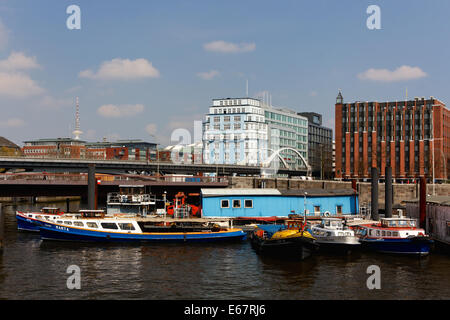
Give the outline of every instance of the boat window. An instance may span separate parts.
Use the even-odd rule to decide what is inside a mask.
[[[386,236],[386,232],[384,231],[382,231],[382,236]]]
[[[70,221],[64,221],[64,224],[68,225],[72,225],[72,222]]]
[[[410,226],[412,227],[416,227],[416,221],[415,220],[411,220],[410,222]]]
[[[376,230],[376,235],[379,236],[380,236],[380,230]]]
[[[241,208],[241,200],[233,200],[233,208]]]
[[[399,233],[398,232],[394,232],[391,234],[395,237],[398,237],[399,235]]]
[[[33,215],[31,214],[29,214],[28,217],[33,217]]]
[[[390,236],[392,235],[391,231],[387,231],[387,236],[391,237]]]
[[[407,221],[403,220],[400,220],[398,224],[400,225],[398,226],[406,226],[407,225]]]
[[[245,208],[253,208],[253,200],[249,199],[245,200],[244,199],[244,204]]]
[[[338,205],[337,207],[336,205],[336,214],[342,214],[342,205]]]
[[[314,206],[314,214],[320,214],[321,210],[321,207],[319,206]]]
[[[117,223],[101,223],[102,228],[107,229],[118,229],[117,225],[115,224]]]
[[[87,226],[90,228],[98,228],[98,227],[97,223],[93,222],[87,222]]]
[[[221,200],[221,208],[229,208],[229,200]]]
[[[344,236],[344,233],[342,232],[338,232],[338,236]]]
[[[135,229],[132,223],[119,223],[119,226],[121,230],[135,230]]]
[[[58,220],[57,219],[56,223],[60,224],[64,223],[62,221]]]
[[[84,226],[83,222],[75,221],[74,224],[74,226],[80,226],[80,227]]]

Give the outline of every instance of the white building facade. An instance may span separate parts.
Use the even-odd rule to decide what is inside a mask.
[[[204,163],[209,164],[230,164],[254,166],[260,166],[267,159],[268,151],[268,126],[265,121],[265,115],[260,100],[251,98],[227,98],[225,99],[213,99],[212,104],[203,124],[203,151]]]

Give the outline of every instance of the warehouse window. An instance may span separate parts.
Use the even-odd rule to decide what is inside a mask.
[[[221,200],[221,208],[229,208],[229,200]]]

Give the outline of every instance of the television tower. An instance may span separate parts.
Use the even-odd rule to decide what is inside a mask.
[[[76,101],[76,119],[75,130],[71,133],[73,133],[75,137],[73,138],[76,140],[80,140],[80,136],[83,132],[80,130],[80,126],[79,109],[79,100],[77,96]]]

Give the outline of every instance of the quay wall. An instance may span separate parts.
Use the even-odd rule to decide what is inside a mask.
[[[293,189],[323,189],[327,190],[348,189],[352,189],[352,182],[348,181],[318,180],[305,180],[282,178],[239,177],[229,177],[229,188],[262,188]],[[420,190],[419,184],[403,184],[393,183],[393,200],[394,204],[404,204],[404,201],[418,199]],[[371,202],[371,182],[356,182],[356,189],[359,195],[359,203],[363,205]],[[433,194],[433,188],[436,195],[450,195],[450,184],[437,184],[433,186],[432,184],[427,184],[427,194]],[[378,200],[381,209],[384,207],[385,199],[385,183],[379,183],[378,188]]]

